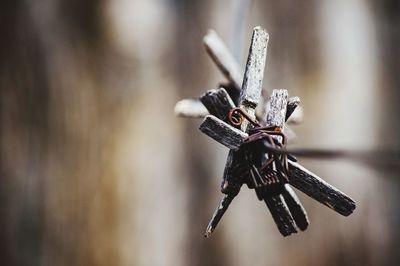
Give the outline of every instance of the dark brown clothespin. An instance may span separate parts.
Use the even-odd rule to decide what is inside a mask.
[[[259,200],[264,201],[269,209],[276,224],[282,235],[287,236],[300,230],[305,230],[308,226],[309,222],[305,211],[291,187],[293,186],[316,200],[341,214],[346,216],[352,213],[355,208],[355,204],[353,200],[314,174],[295,162],[295,160],[286,150],[285,122],[289,119],[300,102],[298,97],[288,98],[287,90],[274,90],[269,100],[268,111],[264,119],[260,118],[260,114],[256,114],[256,108],[261,102],[262,84],[269,36],[266,31],[260,27],[256,27],[253,31],[251,44],[242,86],[239,86],[240,72],[238,65],[229,53],[222,42],[214,32],[209,33],[204,40],[208,52],[221,70],[229,79],[228,91],[223,88],[208,91],[197,100],[186,100],[177,104],[176,111],[179,115],[194,117],[201,117],[208,113],[200,126],[201,131],[230,149],[225,167],[221,190],[224,195],[213,215],[206,231],[206,237],[210,236],[225,212],[244,184],[255,191]],[[201,108],[200,101],[205,108]]]

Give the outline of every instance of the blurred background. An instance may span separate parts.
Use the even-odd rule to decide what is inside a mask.
[[[307,231],[285,238],[280,235],[265,205],[257,200],[253,191],[243,188],[211,238],[203,238],[206,226],[220,197],[219,186],[228,150],[197,130],[201,120],[176,118],[172,112],[178,99],[197,96],[225,80],[204,51],[202,38],[209,28],[215,29],[228,45],[240,63],[244,66],[253,26],[260,25],[268,30],[270,38],[264,84],[265,89],[286,88],[292,96],[301,96],[305,122],[295,128],[300,147],[367,149],[385,148],[400,149],[400,90],[400,2],[395,0],[252,1],[248,0],[223,1],[147,0],[44,0],[40,1],[6,0],[0,2],[0,139],[1,143],[0,190],[0,265],[400,265],[400,188],[399,165],[364,165],[345,160],[325,161],[301,160],[301,163],[355,199],[358,207],[352,216],[343,217],[300,193],[299,197],[308,212],[311,224]]]

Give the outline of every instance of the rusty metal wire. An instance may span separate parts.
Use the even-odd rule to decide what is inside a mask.
[[[232,126],[239,127],[245,119],[253,126],[249,131],[249,136],[244,141],[241,148],[245,149],[246,159],[252,182],[255,188],[266,187],[270,187],[283,184],[287,182],[289,177],[288,160],[288,154],[285,152],[276,152],[286,148],[287,139],[280,127],[272,126],[263,127],[255,120],[251,119],[250,115],[240,108],[232,108],[228,115],[228,120]],[[260,158],[264,158],[263,162],[259,163]]]

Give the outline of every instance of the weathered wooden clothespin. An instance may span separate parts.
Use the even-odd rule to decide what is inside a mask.
[[[240,73],[238,65],[216,34],[212,32],[207,35],[204,40],[208,52],[228,79],[230,83],[226,87],[208,91],[197,100],[186,100],[177,104],[176,111],[179,115],[194,117],[206,116],[200,127],[201,131],[230,149],[225,167],[221,189],[224,195],[213,215],[206,231],[206,237],[210,236],[225,212],[244,184],[255,191],[259,200],[264,201],[269,209],[278,228],[282,235],[287,236],[300,230],[305,230],[308,226],[309,222],[305,211],[291,187],[295,187],[309,196],[339,213],[346,216],[351,214],[355,208],[355,202],[343,193],[300,165],[296,161],[286,150],[287,136],[283,133],[286,123],[300,102],[298,97],[288,98],[287,90],[274,90],[269,100],[268,110],[264,119],[255,111],[261,100],[262,84],[269,37],[266,31],[259,26],[254,29],[242,86],[239,85]],[[200,101],[205,108],[201,108]]]

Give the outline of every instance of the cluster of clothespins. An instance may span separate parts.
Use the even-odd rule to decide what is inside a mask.
[[[205,117],[200,126],[200,130],[207,135],[230,149],[224,171],[221,191],[224,195],[213,215],[206,231],[206,237],[210,236],[230,204],[240,191],[243,184],[247,185],[249,189],[254,189],[258,198],[266,203],[281,234],[287,236],[300,230],[304,230],[308,227],[309,221],[305,210],[291,187],[292,186],[344,216],[350,215],[355,208],[355,202],[349,197],[297,163],[295,158],[286,147],[287,139],[284,130],[288,129],[286,123],[299,105],[300,101],[298,97],[289,98],[287,90],[273,90],[268,102],[262,100],[262,84],[269,37],[267,32],[260,27],[254,27],[248,58],[244,75],[239,65],[231,55],[222,41],[215,32],[211,31],[204,37],[204,43],[208,53],[221,71],[228,79],[229,83],[218,89],[209,90],[198,99],[186,99],[177,103],[175,111],[178,115],[188,117]],[[256,108],[264,112],[257,112]]]

